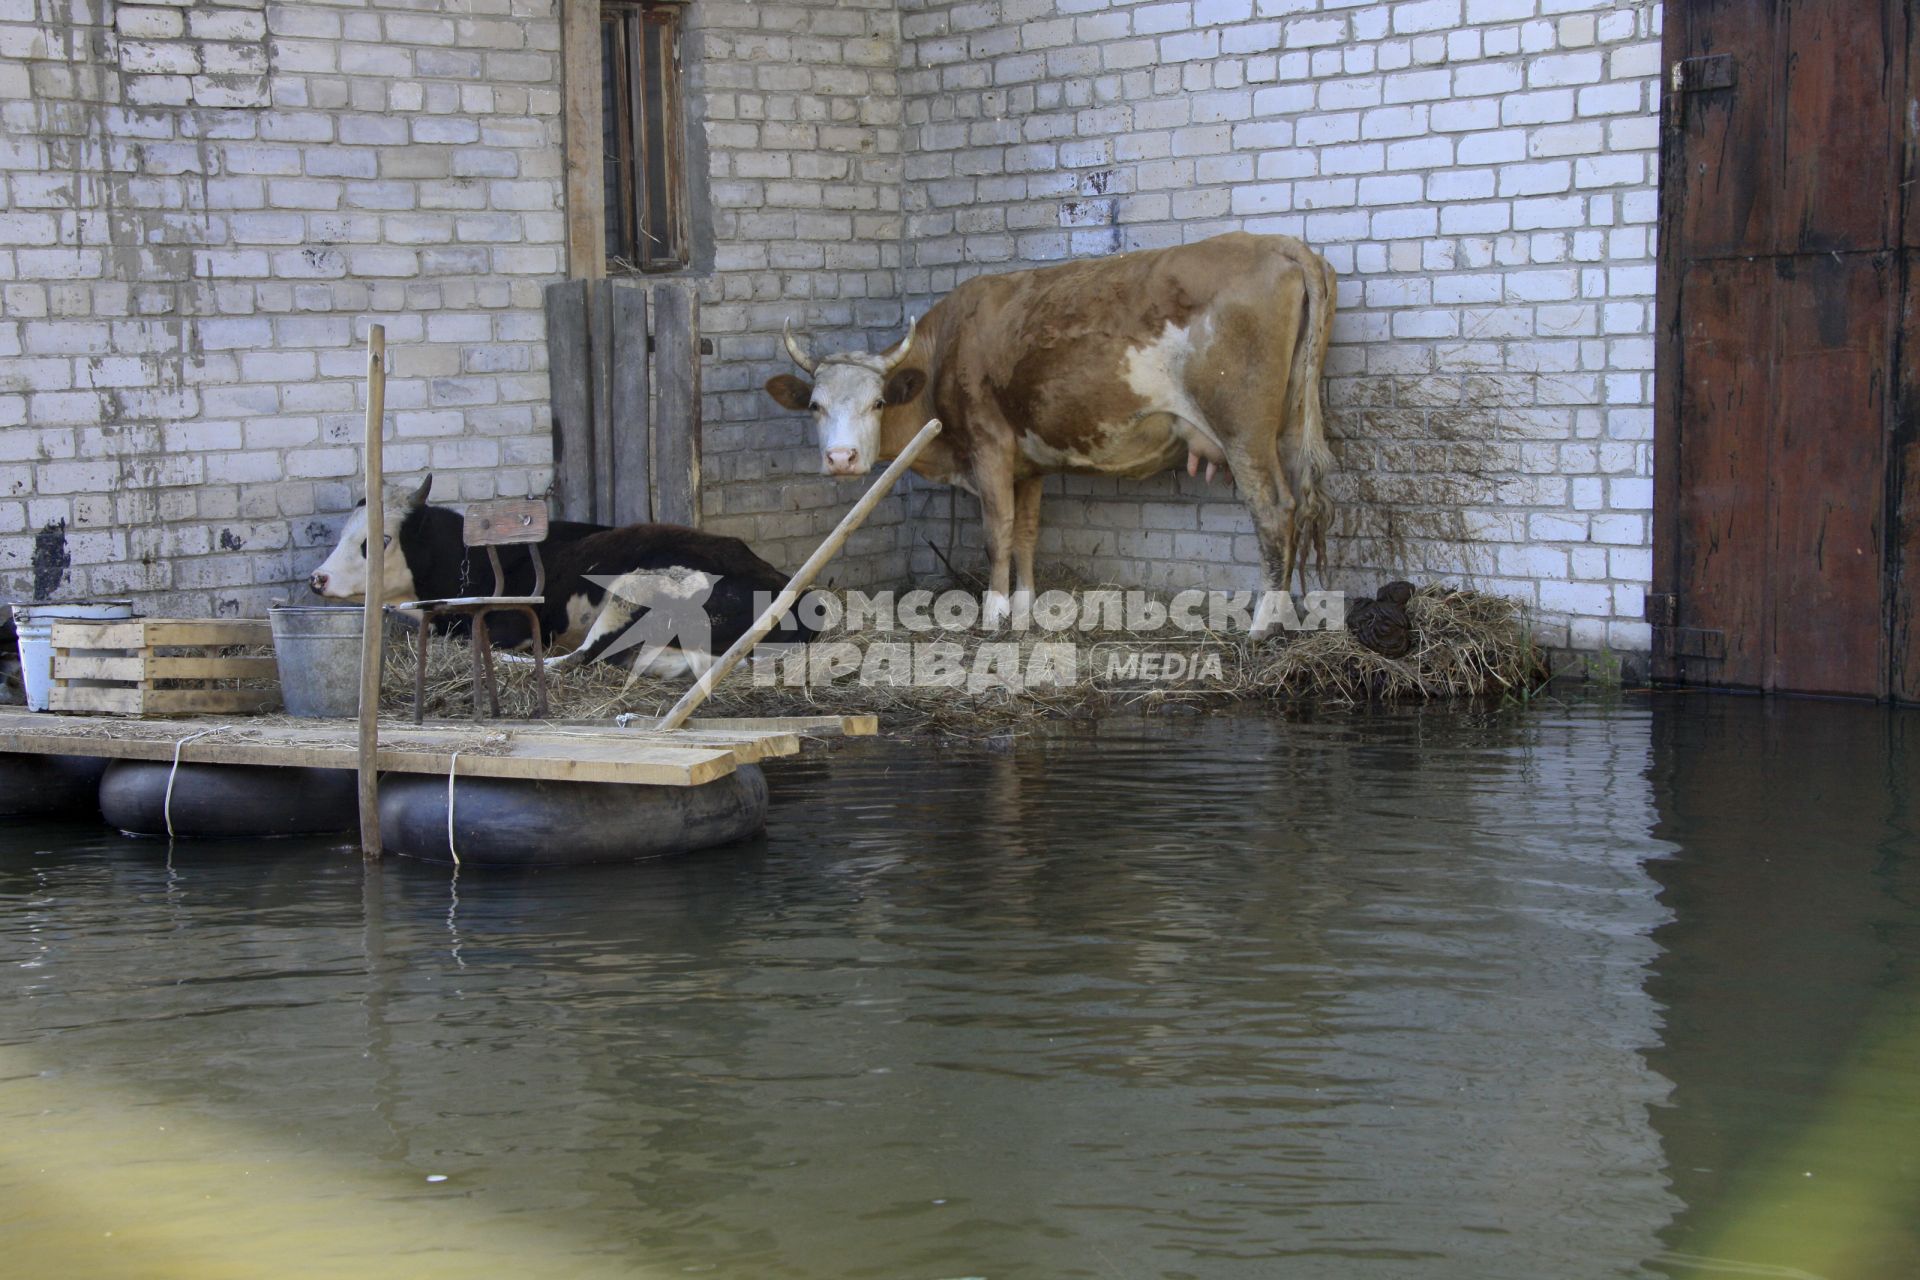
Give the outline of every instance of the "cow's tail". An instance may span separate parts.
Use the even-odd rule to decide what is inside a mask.
[[[1289,423],[1295,425],[1298,433],[1290,448],[1283,438],[1283,461],[1295,501],[1288,558],[1297,567],[1304,590],[1305,573],[1304,552],[1309,544],[1315,551],[1317,569],[1323,588],[1326,580],[1326,532],[1332,516],[1332,503],[1323,484],[1334,463],[1328,440],[1323,376],[1334,316],[1335,273],[1329,263],[1303,244],[1292,255],[1306,282],[1306,311],[1293,353],[1289,378]]]

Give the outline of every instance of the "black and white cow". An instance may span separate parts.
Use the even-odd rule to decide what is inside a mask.
[[[698,674],[753,624],[757,592],[769,599],[785,585],[786,578],[740,540],[670,524],[639,524],[617,528],[554,520],[540,551],[547,578],[540,613],[544,644],[574,650],[552,664],[558,669],[598,659],[619,663],[637,673],[672,678]],[[431,475],[417,489],[388,491],[383,517],[388,532],[381,599],[389,604],[490,592],[493,575],[484,550],[464,547],[460,512],[428,503]],[[328,600],[363,600],[367,585],[365,504],[351,514],[333,551],[309,577],[311,590]],[[528,594],[532,586],[532,563],[522,546],[501,547],[507,594]],[[519,648],[530,640],[523,622],[509,613],[490,617],[487,630],[497,648]],[[790,615],[768,638],[768,643],[807,643],[813,632]]]

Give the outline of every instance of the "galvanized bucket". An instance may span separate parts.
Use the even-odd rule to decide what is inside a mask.
[[[353,717],[358,711],[364,608],[357,606],[278,606],[268,610],[285,710],[289,715],[305,717]]]
[[[61,603],[20,603],[13,606],[27,707],[35,711],[48,711],[52,677],[51,629],[55,621],[112,621],[132,618],[133,603],[129,600],[63,602]]]

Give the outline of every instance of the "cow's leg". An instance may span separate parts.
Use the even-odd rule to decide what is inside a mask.
[[[636,607],[619,594],[622,583],[616,582],[607,592],[595,617],[578,647],[549,664],[550,671],[565,672],[596,660],[622,637],[627,627],[633,623]]]
[[[1278,478],[1281,474],[1275,439],[1262,433],[1251,441],[1230,437],[1224,442],[1230,471],[1240,496],[1251,514],[1262,557],[1264,590],[1269,593],[1287,593],[1292,575],[1292,501],[1284,495]],[[1270,631],[1274,620],[1263,606],[1255,615],[1253,634],[1257,639]]]
[[[983,608],[983,623],[987,629],[996,629],[1006,624],[1010,615],[1010,561],[1015,542],[1016,510],[1015,486],[1010,467],[1003,469],[995,468],[997,475],[982,476],[976,473],[976,486],[980,501],[989,566],[988,587]]]
[[[1043,477],[1032,477],[1015,482],[1014,493],[1015,510],[1012,533],[1013,574],[1014,590],[1012,609],[1015,616],[1024,616],[1030,611],[1036,588],[1034,561],[1039,528]]]

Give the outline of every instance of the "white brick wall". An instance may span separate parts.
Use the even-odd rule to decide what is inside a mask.
[[[1538,605],[1551,639],[1582,648],[1645,648],[1658,9],[1650,0],[1174,0],[790,0],[699,3],[688,11],[687,72],[704,173],[704,282],[706,523],[746,537],[777,563],[795,564],[862,486],[822,478],[801,418],[775,411],[759,384],[786,366],[778,331],[788,315],[822,347],[889,343],[905,316],[971,274],[1248,229],[1302,235],[1342,271],[1341,312],[1330,367],[1342,510],[1334,551],[1343,583],[1370,587],[1385,573],[1468,578]],[[399,0],[354,4],[0,0],[0,597],[28,594],[35,543],[66,532],[66,594],[139,593],[154,611],[256,613],[308,570],[354,495],[364,321],[381,317],[394,344],[392,470],[436,469],[438,491],[456,499],[543,491],[551,463],[540,287],[563,269],[557,23],[553,0],[464,0],[450,13]],[[1042,555],[1084,574],[1163,585],[1255,579],[1251,526],[1225,491],[1171,475],[1147,481],[1051,480]],[[883,508],[834,570],[844,584],[938,571],[924,541],[946,542],[951,492],[926,486]]]
[[[1198,239],[1233,228],[1298,235],[1326,255],[1343,276],[1329,385],[1341,472],[1333,487],[1343,507],[1332,552],[1342,584],[1370,589],[1388,574],[1467,580],[1537,605],[1549,641],[1581,649],[1646,649],[1641,600],[1649,578],[1651,379],[1659,9],[1651,0],[1184,0],[1168,4],[1094,0],[902,0],[907,235],[901,282],[916,308],[974,273]],[[1224,490],[1171,475],[1148,481],[1050,480],[1041,555],[1098,577],[1163,585],[1257,581],[1257,552],[1246,515]],[[926,504],[944,541],[945,490]],[[939,567],[923,549],[915,569]]]
[[[703,521],[708,528],[744,538],[777,566],[798,567],[864,488],[863,481],[823,478],[808,423],[775,407],[761,388],[768,376],[791,369],[780,338],[783,319],[809,334],[815,352],[891,342],[904,321],[897,276],[902,254],[900,204],[903,175],[898,20],[893,0],[783,0],[777,3],[702,3],[691,8],[686,63],[695,117],[705,119],[714,268],[703,286],[702,329],[716,349],[704,370]],[[910,531],[902,501],[880,506],[829,572],[842,585],[894,581],[906,576]]]
[[[137,5],[101,0],[0,0],[0,599],[31,595],[36,542],[45,568],[65,534],[63,595],[137,594],[151,612],[258,614],[308,572],[357,494],[366,323],[384,321],[393,347],[391,471],[436,470],[436,493],[463,499],[541,492],[550,466],[540,287],[562,268],[557,19],[545,0],[472,0],[458,13],[424,13],[403,0],[352,5],[183,0]]]

